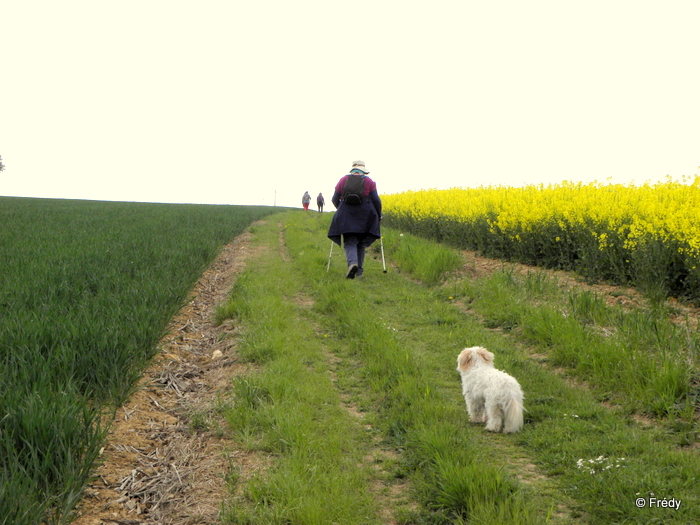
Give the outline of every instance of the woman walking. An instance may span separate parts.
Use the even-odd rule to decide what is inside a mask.
[[[341,245],[341,237],[343,242],[347,264],[346,278],[351,279],[362,276],[364,271],[363,266],[366,250],[373,242],[381,237],[380,226],[382,206],[375,182],[369,177],[363,161],[354,161],[350,173],[342,177],[337,184],[331,201],[337,209],[332,220],[327,236],[336,244]]]

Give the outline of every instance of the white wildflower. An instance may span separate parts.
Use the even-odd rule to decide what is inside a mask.
[[[597,472],[603,472],[609,470],[614,467],[618,469],[621,465],[620,462],[625,460],[625,458],[618,458],[617,460],[613,460],[601,455],[594,459],[583,460],[582,458],[577,460],[576,464],[578,469],[584,470],[593,475]]]

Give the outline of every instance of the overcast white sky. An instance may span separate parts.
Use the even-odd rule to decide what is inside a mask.
[[[0,174],[0,195],[109,200],[274,205],[299,206],[303,191],[330,196],[337,179],[348,171],[353,160],[364,159],[382,194],[412,189],[558,183],[564,180],[635,183],[695,175],[700,164],[700,2],[693,0],[504,0],[500,1],[440,0],[196,0],[20,0],[2,2],[0,9],[0,154],[7,169]]]

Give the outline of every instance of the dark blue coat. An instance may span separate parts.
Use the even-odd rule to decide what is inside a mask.
[[[331,200],[337,209],[333,217],[328,233],[328,237],[337,244],[341,245],[341,234],[363,234],[376,239],[380,239],[380,222],[382,206],[374,181],[368,177],[364,177],[365,181],[362,204],[356,205],[346,205],[341,198],[347,177],[358,175],[346,175],[336,185],[335,192]]]

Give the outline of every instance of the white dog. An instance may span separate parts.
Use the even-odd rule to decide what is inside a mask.
[[[523,394],[520,386],[516,379],[506,373],[493,368],[494,354],[481,347],[465,348],[458,356],[457,365],[457,370],[461,375],[463,392],[470,420],[474,422],[486,422],[486,430],[494,432],[500,432],[502,427],[504,433],[516,432],[522,428],[523,422]]]

